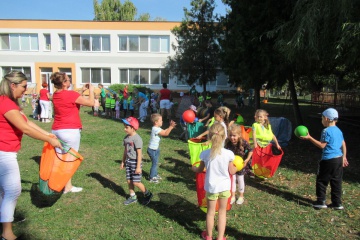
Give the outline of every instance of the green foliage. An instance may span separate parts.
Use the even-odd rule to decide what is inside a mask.
[[[122,84],[113,84],[109,86],[109,90],[110,89],[118,93],[124,91],[122,90],[126,87],[124,86],[128,86],[128,93],[133,92],[135,88],[139,90],[141,92],[145,93],[147,90],[149,93],[153,92],[150,88],[146,87],[145,87],[142,85],[123,84]]]
[[[214,7],[214,0],[195,0],[191,1],[192,8],[188,11],[186,8],[184,9],[185,17],[180,26],[172,29],[172,32],[175,36],[177,41],[177,45],[171,45],[176,53],[175,56],[169,58],[166,64],[166,67],[170,73],[174,75],[180,80],[185,80],[190,85],[198,81],[199,81],[205,92],[207,82],[216,80],[216,76],[219,65],[219,49],[218,40],[220,32],[218,26],[215,22],[217,15],[213,15]]]
[[[127,0],[124,2],[126,3],[121,4],[120,0],[102,0],[100,4],[99,5],[98,0],[94,0],[93,4],[94,6],[94,11],[95,15],[94,20],[97,21],[134,21],[137,11],[136,7],[135,6],[131,1]]]

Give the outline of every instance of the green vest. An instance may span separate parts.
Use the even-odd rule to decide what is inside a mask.
[[[267,129],[257,122],[252,125],[252,132],[256,131],[255,132],[256,134],[256,138],[257,144],[261,147],[266,147],[272,140],[274,135],[271,128],[271,126],[269,123],[269,129]],[[250,137],[250,142],[253,142],[253,138],[252,133]]]
[[[105,107],[107,108],[111,108],[111,98],[109,97],[107,97],[105,101]]]
[[[110,108],[113,109],[114,109],[116,104],[116,100],[113,98],[111,98],[110,103]]]

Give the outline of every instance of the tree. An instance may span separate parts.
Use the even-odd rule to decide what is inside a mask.
[[[135,17],[137,13],[137,10],[135,6],[131,1],[127,0],[122,5],[120,1],[121,0],[102,0],[100,4],[99,5],[98,0],[93,1],[95,17],[94,20],[97,21],[134,21]]]
[[[219,29],[215,21],[218,16],[213,14],[214,8],[214,0],[194,0],[190,3],[192,7],[190,11],[184,8],[185,18],[181,23],[181,25],[172,29],[172,32],[175,36],[177,41],[177,45],[171,45],[176,53],[173,57],[169,57],[166,63],[166,69],[180,80],[185,79],[188,84],[191,85],[198,81],[203,87],[203,91],[206,92],[206,85],[208,82],[216,80],[217,69],[219,68],[219,58],[218,60],[219,48],[218,40],[219,34]]]

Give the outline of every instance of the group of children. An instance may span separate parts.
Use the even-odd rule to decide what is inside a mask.
[[[107,93],[106,96],[105,103],[105,107],[104,111],[102,115],[107,116],[105,117],[116,119],[120,119],[121,117],[126,118],[128,113],[129,112],[130,112],[130,116],[134,116],[134,112],[136,107],[136,99],[131,92],[129,95],[125,95],[121,93],[119,94],[115,94]],[[94,116],[98,116],[99,115],[99,111],[100,103],[99,95],[95,95],[94,101],[95,101],[93,110]],[[123,116],[121,116],[121,112],[123,112]]]

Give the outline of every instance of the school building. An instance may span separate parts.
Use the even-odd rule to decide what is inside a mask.
[[[49,78],[52,73],[57,71],[66,72],[71,78],[74,89],[79,89],[86,83],[90,82],[96,86],[101,83],[106,87],[112,84],[140,84],[155,90],[160,90],[164,82],[168,83],[168,89],[175,91],[188,91],[191,87],[184,81],[180,81],[175,77],[167,76],[163,70],[168,57],[175,54],[171,44],[176,44],[175,36],[170,32],[175,26],[179,26],[181,22],[109,22],[87,21],[21,20],[0,20],[0,72],[1,76],[12,70],[20,70],[25,73],[28,78],[28,93],[38,93],[43,82],[48,82],[50,93],[54,90]],[[224,91],[232,89],[229,85],[227,76],[219,69],[216,81],[208,83],[207,91]],[[202,93],[202,86],[197,85],[197,90]]]

